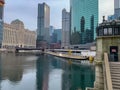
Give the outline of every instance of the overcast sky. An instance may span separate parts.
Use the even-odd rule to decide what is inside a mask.
[[[61,23],[62,13],[62,9],[65,8],[66,8],[68,12],[69,10],[69,0],[4,0],[6,1],[5,3],[4,16],[4,20],[6,23],[10,23],[12,20],[19,19],[23,21],[25,25],[25,28],[27,28],[31,30],[36,30],[37,26],[37,11],[38,3],[41,3],[46,2],[50,7],[50,25],[54,26],[56,28],[61,28]],[[99,22],[101,22],[103,14],[104,15],[107,17],[107,15],[110,15],[114,13],[114,1],[112,0],[99,0],[99,13],[100,11],[99,16]]]

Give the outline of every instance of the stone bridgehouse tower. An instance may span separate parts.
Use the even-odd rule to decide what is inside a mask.
[[[100,24],[99,25],[97,28],[97,36],[96,41],[97,39],[96,45],[97,49],[96,47],[97,50],[96,51],[95,66],[95,73],[96,73],[94,86],[95,90],[106,90],[105,87],[106,84],[104,78],[105,80],[104,73],[104,69],[106,69],[102,66],[104,66],[104,53],[107,53],[108,55],[109,62],[110,61],[115,62],[119,62],[120,60],[120,54],[119,56],[120,50],[120,20],[114,20],[109,22],[109,21],[104,20],[104,19],[103,17],[103,22]]]

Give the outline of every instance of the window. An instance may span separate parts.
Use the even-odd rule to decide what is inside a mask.
[[[108,34],[111,35],[112,35],[112,28],[109,28],[108,30]]]
[[[107,32],[107,28],[104,28],[104,35],[105,35],[109,34]]]
[[[99,36],[102,36],[103,34],[103,29],[99,29]]]
[[[115,28],[114,30],[114,34],[117,35],[118,35],[118,28]]]

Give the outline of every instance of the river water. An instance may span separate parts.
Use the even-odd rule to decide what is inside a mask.
[[[47,55],[38,55],[20,54],[14,54],[8,53],[6,54],[2,53],[4,54],[0,54],[0,90],[85,90],[86,87],[93,87],[93,85],[95,78],[95,74],[94,65],[90,64],[89,63],[88,61],[76,62],[72,62],[71,64],[71,60],[67,60],[51,56]]]

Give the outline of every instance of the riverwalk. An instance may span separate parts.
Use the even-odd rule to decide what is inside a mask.
[[[44,53],[58,57],[70,59],[83,60],[88,60],[88,57],[86,56],[81,56],[69,54],[66,54],[68,53],[64,54],[59,52],[60,53],[56,52],[52,52],[48,51]]]

